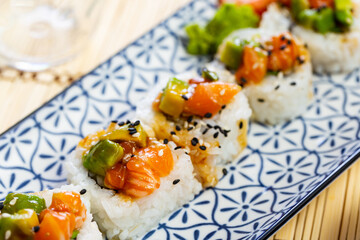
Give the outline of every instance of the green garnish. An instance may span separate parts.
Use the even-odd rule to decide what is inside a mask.
[[[247,5],[238,6],[234,4],[225,4],[220,7],[215,15],[211,21],[203,28],[202,28],[197,24],[188,25],[185,29],[188,35],[189,39],[189,43],[187,47],[187,51],[191,54],[197,54],[201,55],[208,54],[212,54],[216,53],[218,47],[221,43],[229,34],[235,30],[243,28],[256,27],[260,20],[258,15],[256,14],[251,6]]]

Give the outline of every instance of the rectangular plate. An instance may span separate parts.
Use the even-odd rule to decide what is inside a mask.
[[[228,174],[222,178],[216,187],[201,192],[194,200],[168,216],[155,228],[144,236],[143,239],[264,239],[271,236],[275,232],[358,158],[360,146],[359,136],[360,90],[359,70],[356,70],[347,75],[331,76],[315,76],[313,101],[304,115],[290,122],[275,126],[270,126],[254,123],[249,126],[248,146],[240,158],[228,167]],[[129,118],[134,111],[137,101],[163,77],[191,70],[197,70],[210,59],[188,55],[184,48],[184,25],[193,22],[203,22],[212,17],[216,9],[214,0],[198,0],[190,3],[153,29],[97,67],[40,108],[0,136],[0,200],[12,191],[31,192],[56,187],[66,183],[66,174],[63,168],[63,163],[80,139],[87,134],[106,126],[111,121]]]

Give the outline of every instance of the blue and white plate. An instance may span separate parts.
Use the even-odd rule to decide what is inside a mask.
[[[228,167],[228,174],[224,176],[216,187],[202,192],[192,201],[168,216],[154,229],[145,235],[142,239],[263,239],[268,238],[358,158],[360,146],[359,134],[360,126],[360,76],[357,70],[345,76],[315,76],[314,87],[315,96],[305,115],[290,122],[272,127],[255,123],[250,123],[249,130],[248,146],[241,158]],[[0,200],[12,191],[29,192],[57,187],[66,183],[66,173],[62,165],[79,140],[87,134],[106,126],[111,120],[129,118],[134,111],[137,101],[145,95],[162,77],[200,68],[209,59],[188,55],[184,49],[183,38],[183,27],[190,22],[204,22],[215,13],[215,0],[198,0],[192,2],[124,49],[119,52],[26,118],[0,136]]]

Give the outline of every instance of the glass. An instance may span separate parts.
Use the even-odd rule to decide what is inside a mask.
[[[18,69],[28,71],[40,71],[55,65],[60,64],[74,57],[85,45],[97,21],[100,5],[99,0],[0,0],[0,59],[4,60],[7,64]]]

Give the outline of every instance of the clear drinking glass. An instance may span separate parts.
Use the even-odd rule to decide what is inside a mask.
[[[18,69],[28,71],[40,71],[52,66],[60,64],[74,57],[85,45],[95,27],[100,10],[100,0],[0,0],[0,59],[4,60],[7,64]]]

